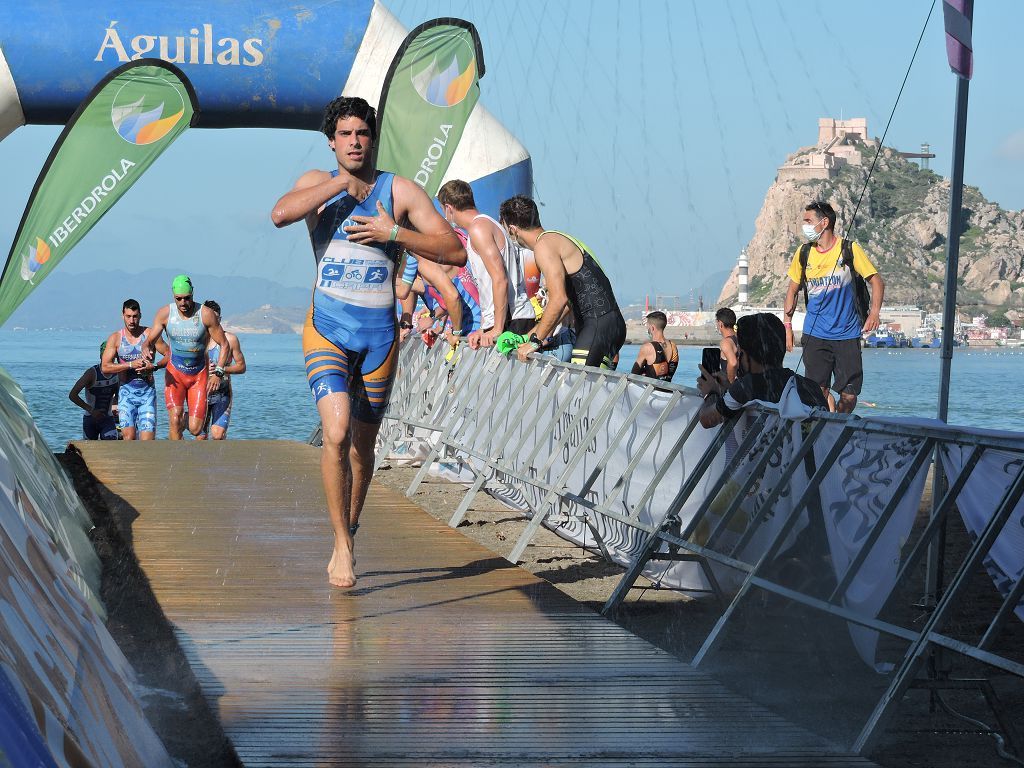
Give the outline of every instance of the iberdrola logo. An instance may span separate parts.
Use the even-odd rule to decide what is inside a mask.
[[[28,253],[23,257],[20,272],[22,279],[33,285],[32,281],[38,271],[49,259],[51,255],[50,248],[46,242],[37,237],[35,246],[29,246]]]
[[[434,56],[425,68],[411,76],[412,84],[419,95],[430,104],[442,107],[452,107],[461,102],[467,95],[476,77],[476,61],[471,48],[467,41],[461,40],[460,50],[445,52]],[[431,48],[436,44],[431,40]],[[460,66],[460,58],[465,64]]]
[[[137,145],[146,145],[164,138],[182,118],[184,113],[184,101],[179,91],[162,80],[146,78],[140,78],[122,86],[113,100],[111,111],[112,124],[116,131],[124,140]]]

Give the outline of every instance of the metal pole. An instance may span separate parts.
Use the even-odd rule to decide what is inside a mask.
[[[943,314],[943,332],[941,352],[942,365],[940,379],[938,418],[946,422],[948,413],[949,387],[953,345],[953,328],[955,320],[959,252],[962,223],[963,173],[968,101],[969,80],[958,76],[957,82],[953,156],[951,176],[950,207],[947,235],[947,260],[945,280],[945,302]]]
[[[945,281],[945,300],[943,314],[938,419],[944,422],[948,421],[949,388],[953,350],[953,331],[956,319],[956,302],[960,238],[963,227],[963,177],[969,86],[969,79],[958,75],[957,80],[952,167],[950,181],[950,206],[947,233],[947,259]],[[943,579],[947,518],[943,517],[936,539],[929,548],[926,569],[926,581],[923,603],[927,609],[936,606],[943,587]],[[941,446],[937,446],[933,465],[932,516],[938,515],[947,484],[941,461]],[[931,656],[929,676],[944,676],[946,672],[941,652],[937,648]]]

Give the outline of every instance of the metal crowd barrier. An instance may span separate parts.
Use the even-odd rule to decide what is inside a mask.
[[[530,519],[508,558],[517,562],[541,525],[582,523],[576,534],[580,542],[627,569],[603,611],[615,611],[642,573],[652,574],[660,562],[696,564],[707,586],[685,587],[686,592],[712,591],[726,606],[691,663],[698,667],[715,653],[741,605],[757,590],[906,643],[888,685],[852,745],[859,753],[872,750],[909,688],[916,685],[926,660],[946,651],[1024,678],[1020,649],[999,650],[996,643],[1013,613],[1024,619],[1024,578],[1004,579],[1002,600],[978,637],[963,638],[942,630],[949,617],[969,599],[968,582],[983,564],[991,568],[993,545],[1007,532],[1009,520],[1024,524],[1024,437],[967,432],[942,425],[874,421],[817,411],[796,422],[769,408],[755,409],[711,431],[698,427],[699,395],[695,390],[626,374],[568,365],[535,354],[525,365],[487,351],[462,350],[453,364],[442,361],[445,349],[428,350],[415,339],[402,348],[399,382],[381,434],[379,462],[401,445],[419,445],[420,469],[407,492],[411,496],[434,466],[452,466],[469,489],[449,523],[454,527],[464,519],[477,493],[487,489],[504,499],[513,494]],[[922,626],[890,615],[894,596],[917,586],[922,558],[940,542],[951,511],[985,460],[1003,470],[1008,481],[959,562],[947,556],[948,586],[919,584],[923,592],[938,595]],[[819,550],[839,505],[822,501],[836,498],[836,491],[876,494],[865,503],[873,516],[861,539],[845,553],[850,561],[825,592],[783,579],[777,566],[786,552]],[[898,546],[898,570],[874,606],[857,605],[850,591],[892,545],[889,527],[900,521],[908,530]],[[957,452],[970,452],[936,501],[927,523],[912,534],[909,527],[917,513],[925,476],[933,458]],[[623,496],[642,461],[650,465],[638,495]],[[659,415],[641,429],[637,416],[656,400]],[[662,508],[651,500],[671,481],[674,495]],[[627,440],[629,460],[612,466],[612,459]],[[648,448],[667,439],[672,443],[651,461]],[[884,468],[888,487],[871,489]],[[595,437],[604,432],[605,447],[595,454]],[[724,575],[735,583],[733,590],[720,583]],[[1010,743],[1013,730],[1000,720]],[[679,431],[667,436],[669,422]]]

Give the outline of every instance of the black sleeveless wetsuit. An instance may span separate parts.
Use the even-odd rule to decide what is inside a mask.
[[[618,306],[608,277],[585,244],[565,233],[548,229],[541,237],[550,232],[556,232],[574,243],[580,250],[583,256],[583,262],[579,270],[566,276],[566,293],[576,321],[576,338],[570,362],[577,364],[615,369],[618,353],[625,341],[626,325]]]

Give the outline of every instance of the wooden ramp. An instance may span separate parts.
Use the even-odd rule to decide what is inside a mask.
[[[303,444],[274,441],[160,443],[76,443],[95,478],[128,505],[133,549],[213,708],[246,766],[635,766],[871,765],[753,703],[563,595],[558,590],[442,524],[403,497],[377,485],[371,488],[357,543],[359,584],[348,592],[329,587],[325,571],[332,543],[319,477],[319,451]]]

